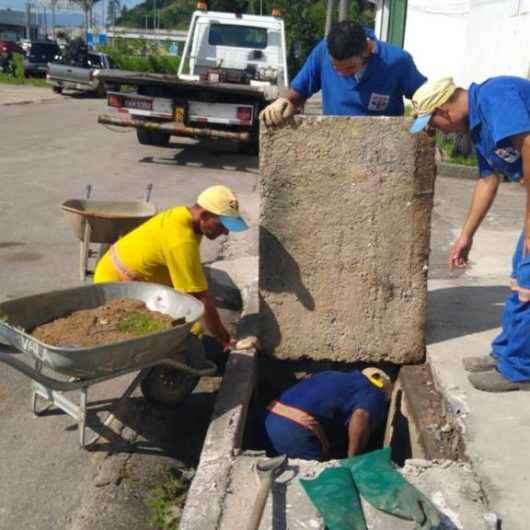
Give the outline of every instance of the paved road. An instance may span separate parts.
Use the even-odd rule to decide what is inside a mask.
[[[65,199],[82,197],[86,184],[93,184],[93,198],[113,200],[136,200],[142,198],[148,183],[154,184],[152,199],[160,209],[193,201],[200,190],[214,183],[228,184],[238,193],[243,207],[254,208],[255,202],[247,202],[253,195],[257,171],[257,159],[234,154],[227,146],[214,153],[193,145],[175,145],[170,148],[160,148],[138,145],[134,132],[123,129],[113,132],[97,124],[95,116],[105,108],[102,100],[80,97],[26,105],[0,106],[0,181],[2,185],[0,196],[0,301],[63,287],[78,285],[78,243],[63,220],[59,206]],[[98,523],[91,522],[84,506],[87,485],[106,473],[97,454],[78,450],[76,424],[62,413],[36,419],[29,412],[29,381],[11,369],[0,364],[0,529],[110,528],[110,518]],[[191,408],[162,418],[166,430],[160,434],[160,424],[144,418],[140,399],[134,409],[136,430],[152,441],[141,453],[144,469],[156,468],[153,454],[168,454],[168,447],[186,452],[185,444],[173,445],[175,439],[190,436],[189,444],[199,444],[202,426],[194,430],[190,417],[210,410],[211,404],[205,396],[197,396]],[[124,502],[130,517],[111,521],[114,527],[144,528],[144,522],[131,516],[141,516],[141,503],[131,491]],[[127,381],[116,380],[94,394],[98,400],[116,397]],[[207,260],[216,259],[220,245],[204,242],[203,256]],[[112,489],[112,502],[119,503],[124,493]]]

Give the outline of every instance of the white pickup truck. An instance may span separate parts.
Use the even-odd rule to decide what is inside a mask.
[[[135,93],[107,92],[108,107],[115,112],[99,115],[98,122],[105,124],[136,128],[138,141],[143,144],[168,145],[170,135],[229,139],[238,143],[242,151],[255,152],[258,144],[259,114],[262,108],[279,95],[279,91],[288,87],[285,34],[283,21],[280,17],[213,12],[198,10],[192,16],[190,27],[177,75],[171,75],[118,71],[99,71],[98,78],[110,86],[125,85],[136,87]]]
[[[78,91],[90,91],[102,96],[105,95],[105,84],[97,77],[97,73],[102,69],[107,70],[111,68],[110,62],[108,57],[105,53],[88,52],[86,59],[86,65],[82,66],[78,66],[56,63],[49,63],[46,77],[47,81],[56,93],[62,93],[63,89],[68,89]]]

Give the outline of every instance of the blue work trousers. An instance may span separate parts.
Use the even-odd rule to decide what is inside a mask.
[[[502,318],[502,331],[495,339],[492,344],[492,355],[496,358],[498,371],[509,380],[517,382],[530,380],[530,254],[523,258],[524,242],[524,232],[519,239],[512,261],[512,291],[506,300],[504,312]]]

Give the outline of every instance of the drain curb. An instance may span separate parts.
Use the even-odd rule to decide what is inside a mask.
[[[244,350],[231,351],[226,367],[221,388],[218,395],[196,473],[188,494],[180,523],[180,530],[214,530],[219,527],[225,498],[228,492],[234,458],[241,448],[248,407],[256,381],[257,365],[257,352],[254,347]],[[238,285],[236,274],[233,278],[236,285],[240,290],[243,306],[242,316],[238,324],[237,336],[239,340],[257,336],[257,328],[259,312],[259,304],[256,266],[256,280],[246,285]]]

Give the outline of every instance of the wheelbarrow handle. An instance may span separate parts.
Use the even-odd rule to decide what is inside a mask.
[[[191,367],[186,364],[180,362],[173,359],[163,359],[162,364],[170,366],[176,369],[181,372],[187,373],[194,376],[202,377],[214,375],[217,371],[217,366],[213,362],[206,360],[203,361],[207,368],[199,369],[195,369]]]
[[[0,362],[3,362],[37,382],[47,387],[52,390],[59,391],[68,391],[73,390],[87,386],[87,383],[83,381],[61,381],[44,375],[27,364],[16,358],[14,354],[20,352],[12,351],[13,352],[5,351],[0,345]]]

